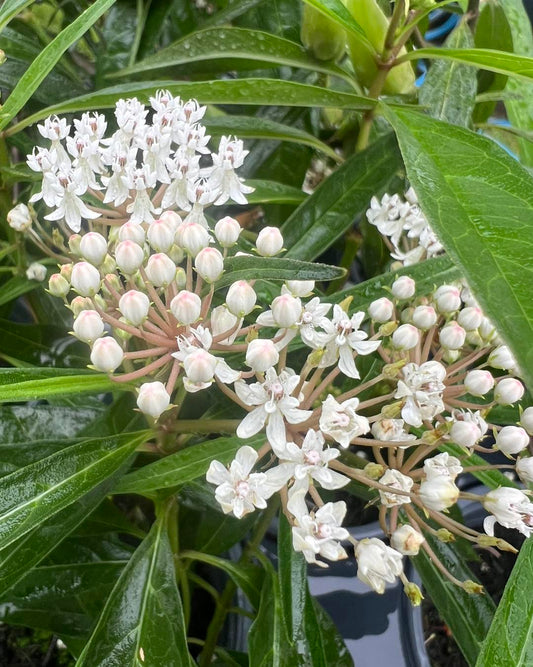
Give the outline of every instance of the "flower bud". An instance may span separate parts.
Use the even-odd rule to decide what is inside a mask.
[[[176,266],[172,260],[164,253],[159,253],[150,256],[146,265],[146,274],[150,282],[154,285],[158,287],[164,286],[165,287],[173,281],[176,274]]]
[[[174,243],[167,253],[174,263],[178,265],[183,261],[185,255],[183,249]]]
[[[113,274],[116,269],[116,261],[111,255],[107,254],[99,268],[100,268],[101,272],[105,274]]]
[[[533,435],[533,407],[527,407],[522,413],[520,419],[520,423],[525,430],[530,434],[528,435]]]
[[[405,524],[393,532],[390,541],[391,547],[400,552],[401,554],[409,556],[414,556],[418,554],[421,545],[425,540],[424,536],[418,531],[408,524]]]
[[[107,336],[95,340],[93,344],[90,359],[94,367],[98,370],[104,372],[112,372],[121,364],[124,356],[123,350],[114,338]]]
[[[461,446],[469,448],[473,447],[476,443],[483,435],[480,428],[473,421],[455,421],[450,430],[450,436],[453,442]]]
[[[195,257],[199,252],[201,250],[209,245],[210,239],[208,230],[198,223],[192,222],[185,222],[177,228],[175,239],[177,244],[188,252],[191,256]]]
[[[71,234],[68,240],[68,245],[71,252],[74,256],[81,257],[81,242],[82,236],[79,234]]]
[[[211,312],[211,329],[213,336],[217,336],[226,332],[228,332],[236,328],[235,332],[225,339],[218,341],[222,344],[231,344],[235,338],[238,332],[238,327],[235,326],[239,323],[239,318],[232,314],[224,304],[215,308]]]
[[[496,331],[493,324],[489,319],[485,317],[482,322],[478,330],[479,334],[485,342],[491,342],[497,336]]]
[[[509,370],[511,371],[516,369],[516,362],[508,346],[504,345],[501,345],[494,349],[488,358],[488,362],[491,367],[504,370]]]
[[[161,214],[160,219],[161,220],[168,224],[173,228],[175,233],[178,226],[182,224],[182,218],[175,211],[171,210],[167,210]]]
[[[225,248],[233,246],[237,241],[241,231],[241,227],[238,221],[228,215],[217,222],[214,229],[215,236],[220,245]]]
[[[94,307],[90,299],[85,297],[80,296],[76,296],[70,303],[69,307],[75,317],[77,317],[82,311],[86,310],[90,310]]]
[[[251,341],[248,345],[246,353],[246,364],[252,368],[255,372],[265,372],[279,361],[279,353],[272,340],[266,339],[256,339]]]
[[[458,323],[467,331],[473,331],[478,329],[483,321],[484,317],[480,308],[475,306],[468,306],[460,311],[457,317]]]
[[[49,291],[53,296],[62,298],[66,296],[70,290],[70,285],[68,281],[59,273],[55,273],[50,276],[49,281]]]
[[[259,233],[256,242],[257,251],[260,256],[267,257],[272,257],[278,254],[283,249],[283,238],[280,230],[276,227],[264,227]]]
[[[91,344],[103,335],[104,331],[104,322],[98,313],[94,310],[83,310],[77,315],[73,325],[73,332],[78,339],[86,343]]]
[[[408,350],[416,347],[420,339],[420,334],[418,329],[414,326],[410,324],[402,324],[393,332],[391,339],[394,347],[401,350]]]
[[[183,364],[186,374],[190,381],[194,383],[200,383],[212,381],[217,363],[217,358],[202,348],[198,348],[185,357]]]
[[[511,405],[520,400],[524,394],[524,387],[522,383],[515,378],[504,378],[498,382],[494,391],[494,400],[501,405]]]
[[[23,232],[30,228],[32,223],[32,220],[30,212],[26,204],[20,203],[10,210],[7,214],[7,219],[9,226],[18,232]]]
[[[287,328],[293,326],[300,319],[302,312],[302,305],[300,299],[288,293],[284,293],[274,299],[271,305],[272,315],[277,325],[282,328]]]
[[[416,287],[416,284],[414,280],[408,276],[401,276],[392,283],[391,287],[391,291],[394,297],[398,299],[403,300],[408,299],[414,296]]]
[[[97,267],[101,265],[107,255],[108,247],[106,239],[100,234],[96,232],[89,232],[82,237],[80,243],[80,252],[84,259]]]
[[[32,262],[29,266],[26,271],[26,277],[30,280],[34,280],[40,282],[44,281],[46,279],[47,271],[46,267],[42,264],[37,262]]]
[[[510,425],[502,427],[495,437],[495,448],[499,450],[503,453],[508,456],[516,455],[527,447],[531,438],[526,431],[520,427]]]
[[[345,53],[346,45],[346,35],[344,29],[337,23],[323,14],[313,7],[304,3],[301,31],[301,40],[303,44],[312,54],[316,59],[325,61],[332,60],[336,60]]]
[[[309,280],[305,281],[301,280],[288,280],[285,284],[293,296],[300,297],[305,297],[311,294],[315,287],[315,280]]]
[[[493,389],[495,382],[493,377],[489,371],[481,370],[473,370],[468,372],[465,378],[464,383],[465,388],[468,393],[474,396],[483,396]]]
[[[145,243],[146,237],[145,231],[141,225],[131,222],[127,222],[120,227],[118,231],[118,238],[120,242],[131,241],[141,246]]]
[[[412,315],[412,323],[418,328],[422,330],[426,330],[432,327],[437,322],[438,316],[435,310],[432,306],[422,305],[415,308]]]
[[[465,344],[466,332],[457,322],[452,321],[443,327],[439,333],[439,340],[442,346],[451,350],[458,350]]]
[[[194,262],[194,265],[197,272],[206,282],[211,283],[215,282],[221,277],[224,270],[224,262],[222,254],[215,248],[207,247],[201,250],[197,255]]]
[[[139,393],[137,399],[137,406],[142,412],[156,419],[167,409],[170,403],[170,397],[166,390],[165,385],[159,381],[155,381],[142,384],[139,389]]]
[[[119,303],[119,310],[129,323],[135,326],[139,325],[145,320],[148,315],[150,305],[150,301],[147,295],[142,292],[131,290],[121,296]]]
[[[147,236],[149,244],[155,251],[164,253],[168,252],[174,243],[175,229],[171,223],[168,223],[161,219],[152,221],[148,229]]]
[[[533,457],[528,456],[519,459],[516,464],[516,472],[522,482],[526,484],[533,482]]]
[[[200,317],[202,304],[200,297],[195,293],[185,290],[181,290],[172,300],[170,304],[170,310],[178,322],[183,325],[189,325],[197,321]]]
[[[393,318],[394,310],[394,304],[385,296],[370,303],[368,309],[368,313],[372,320],[379,323],[385,323]]]
[[[230,286],[226,298],[226,304],[230,312],[234,315],[240,318],[245,316],[251,312],[255,305],[257,297],[255,292],[251,286],[245,281],[237,281]]]
[[[101,281],[100,272],[91,264],[84,261],[76,263],[73,267],[71,277],[71,284],[74,290],[83,296],[93,296],[100,288]]]
[[[69,263],[62,265],[60,268],[60,275],[66,280],[70,283],[71,280],[73,265],[74,267],[73,263]]]
[[[453,481],[448,477],[441,475],[432,478],[421,483],[419,491],[419,497],[425,507],[431,510],[438,511],[442,511],[452,506],[458,500],[459,494],[459,490]]]
[[[460,290],[456,287],[452,285],[444,285],[439,287],[434,294],[433,298],[439,312],[442,313],[450,313],[459,310],[462,302],[461,299]]]
[[[129,275],[133,274],[142,266],[144,259],[144,253],[143,248],[134,241],[130,240],[120,241],[115,250],[115,259],[118,267],[124,274]]]

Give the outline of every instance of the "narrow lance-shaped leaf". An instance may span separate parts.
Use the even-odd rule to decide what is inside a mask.
[[[5,0],[1,8],[0,6],[0,33],[6,25],[20,12],[28,5],[34,0]]]
[[[261,203],[284,203],[298,205],[307,198],[307,195],[300,189],[273,181],[251,179],[247,179],[246,184],[254,188],[253,192],[247,195],[247,199],[250,204]]]
[[[529,173],[494,142],[470,131],[438,121],[408,110],[392,111],[389,107],[384,113],[396,131],[410,182],[415,190],[428,221],[455,263],[459,266],[487,316],[491,319],[515,355],[523,377],[529,387],[533,387],[533,301],[530,296],[533,285],[533,245],[531,239],[533,224],[533,181]]]
[[[343,27],[349,32],[354,33],[360,40],[363,39],[371,47],[370,42],[368,42],[366,35],[363,29],[347,9],[341,0],[303,0],[307,4],[315,8],[321,13]]]

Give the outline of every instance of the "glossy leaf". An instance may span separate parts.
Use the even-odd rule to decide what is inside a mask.
[[[28,5],[34,0],[5,0],[0,8],[0,33],[8,23],[20,12]]]
[[[529,173],[494,142],[475,133],[405,110],[389,111],[385,114],[396,131],[404,159],[408,178],[417,193],[422,208],[432,228],[438,236],[452,259],[460,268],[487,316],[492,320],[513,352],[527,384],[533,388],[533,348],[529,343],[533,338],[533,301],[530,294],[533,281],[533,250],[529,230],[533,224],[533,181]]]
[[[225,464],[231,461],[237,450],[244,445],[249,445],[258,449],[264,441],[264,436],[259,436],[246,440],[241,440],[236,436],[219,438],[190,446],[155,462],[147,465],[125,476],[117,486],[115,490],[116,493],[144,493],[185,484],[205,475],[212,460],[218,460]]]
[[[317,188],[315,192],[302,203],[286,221],[282,228],[285,244],[288,249],[287,256],[305,260],[313,260],[329,247],[353,225],[358,215],[364,213],[368,207],[372,196],[384,192],[395,176],[395,171],[401,167],[401,160],[394,137],[389,134],[374,143],[366,150],[351,157]]]
[[[0,130],[4,128],[23,107],[46,76],[53,68],[67,49],[81,37],[113,4],[115,0],[95,0],[80,16],[57,35],[41,52],[22,76],[15,88],[11,93],[0,110]]]
[[[14,276],[3,284],[0,289],[0,305],[6,304],[40,286],[39,283],[29,280],[24,276]]]
[[[274,203],[293,204],[298,205],[306,199],[307,195],[300,189],[280,183],[272,181],[251,179],[247,179],[246,184],[254,188],[254,192],[246,196],[249,204],[264,203]]]
[[[138,445],[145,441],[148,433],[142,432],[100,439],[87,439],[53,453],[2,478],[0,485],[0,548],[4,548],[32,530],[54,515],[73,503],[116,472],[131,456]]]
[[[496,468],[492,469],[476,471],[470,473],[474,476],[481,482],[490,489],[495,489],[501,486],[505,486],[517,488],[517,484],[501,472]],[[471,454],[465,457],[465,449],[455,444],[451,443],[442,445],[439,448],[440,451],[446,452],[460,459],[462,467],[473,466],[487,465],[487,460],[476,454]]]
[[[363,40],[370,45],[363,29],[348,10],[341,0],[303,0],[307,4],[313,7],[326,16],[343,27],[349,32],[353,33],[357,36],[359,40]]]
[[[533,663],[533,576],[531,564],[533,560],[533,541],[528,539],[523,544],[505,589],[487,636],[482,646],[480,654],[476,663],[476,667],[485,667],[489,665],[497,665],[503,667],[527,667]]]
[[[340,66],[325,63],[310,57],[301,45],[291,41],[263,31],[232,27],[216,27],[197,31],[183,38],[131,67],[124,68],[110,78],[136,75],[148,71],[159,70],[195,62],[219,59],[232,59],[232,69],[237,69],[241,60],[246,68],[250,67],[249,63],[256,63],[256,67],[263,66],[286,66],[313,70],[331,75],[336,75],[351,81],[351,77]]]
[[[95,629],[77,663],[77,667],[93,667],[97,665],[113,665],[143,667],[150,665],[164,665],[168,667],[186,667],[193,664],[187,649],[185,628],[180,597],[176,582],[174,560],[167,530],[167,511],[154,524],[148,536],[138,548],[123,572],[111,594]]]

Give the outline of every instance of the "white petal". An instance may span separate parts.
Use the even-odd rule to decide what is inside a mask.
[[[237,436],[241,438],[248,438],[258,433],[264,426],[266,419],[266,411],[261,407],[259,407],[247,414],[243,420],[239,425],[236,432]]]

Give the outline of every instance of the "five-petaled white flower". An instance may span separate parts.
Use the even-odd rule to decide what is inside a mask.
[[[356,410],[359,404],[359,399],[355,398],[349,399],[339,404],[330,393],[322,404],[322,409],[319,423],[320,429],[323,433],[330,436],[343,447],[347,448],[353,438],[368,433],[370,429],[369,420],[365,417],[357,414]]]
[[[358,569],[357,574],[358,578],[369,586],[375,591],[380,594],[384,593],[386,583],[394,583],[397,577],[401,574],[403,569],[402,558],[402,554],[392,548],[387,546],[378,538],[362,539],[358,544],[355,550],[355,554],[358,565]]]
[[[445,386],[443,382],[446,376],[446,369],[439,361],[429,361],[420,365],[413,363],[408,363],[402,370],[403,379],[399,380],[395,398],[401,398],[405,399],[401,413],[402,417],[407,424],[417,427],[421,426],[424,420],[429,420],[444,410],[442,396]]]

